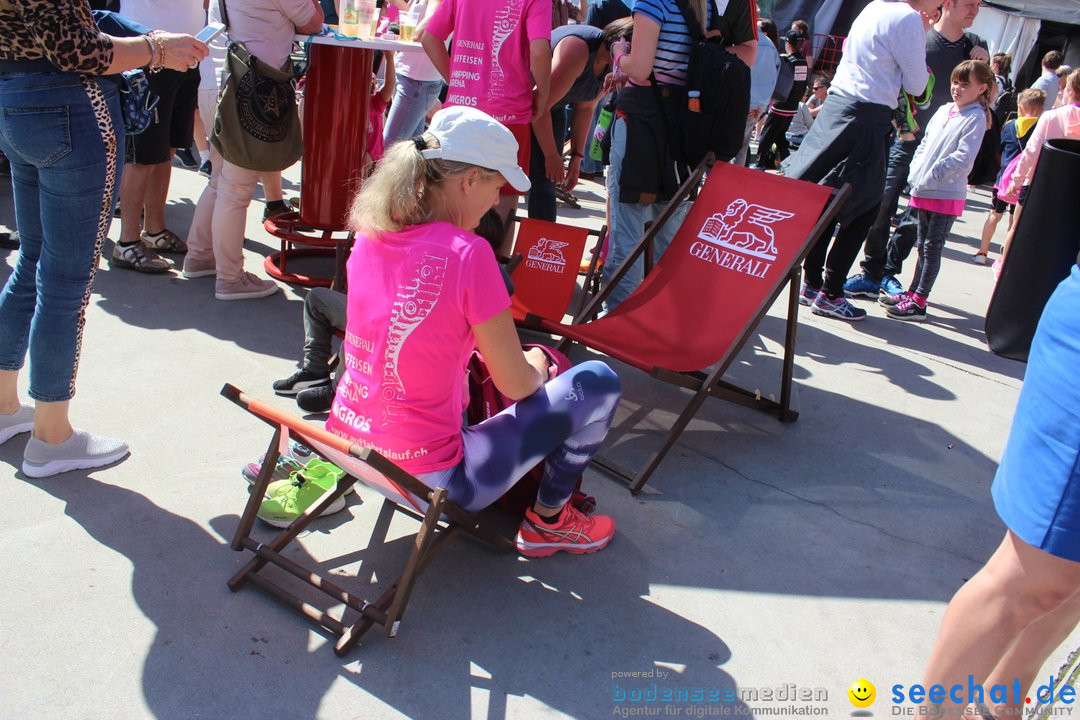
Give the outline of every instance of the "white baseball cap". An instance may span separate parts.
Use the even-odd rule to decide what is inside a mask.
[[[489,115],[478,109],[465,106],[453,106],[440,109],[433,117],[427,131],[438,139],[440,147],[423,150],[421,154],[428,159],[443,159],[461,162],[497,171],[518,192],[527,192],[531,185],[530,180],[518,165],[517,158],[519,146],[512,132]]]

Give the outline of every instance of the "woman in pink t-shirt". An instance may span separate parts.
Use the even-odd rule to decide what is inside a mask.
[[[610,517],[586,515],[567,503],[584,467],[606,437],[620,394],[619,378],[604,364],[593,360],[577,366],[548,382],[550,364],[540,349],[522,352],[509,310],[510,301],[490,244],[471,231],[498,200],[500,187],[507,182],[522,192],[530,185],[517,163],[517,143],[510,131],[484,112],[464,106],[440,109],[424,136],[391,145],[358,195],[349,221],[357,236],[348,264],[349,287],[343,371],[326,429],[384,455],[432,487],[446,487],[449,499],[471,511],[490,505],[541,459],[547,462],[535,505],[527,510],[515,542],[522,555],[539,558],[561,550],[582,554],[603,548],[614,534],[614,522]],[[481,350],[497,389],[519,402],[479,425],[461,428],[466,399],[465,366],[474,349]]]

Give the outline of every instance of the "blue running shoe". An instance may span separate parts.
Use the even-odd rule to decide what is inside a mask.
[[[872,281],[864,274],[858,274],[847,279],[844,284],[843,289],[846,296],[851,297],[859,297],[876,299],[879,293],[879,289],[880,283]]]
[[[899,295],[905,292],[903,286],[895,276],[889,275],[882,279],[879,290],[882,295]]]
[[[810,286],[805,282],[803,282],[800,293],[799,300],[799,304],[807,307],[812,306],[814,301],[821,290]]]
[[[823,291],[816,298],[812,307],[812,312],[817,315],[831,317],[847,321],[860,321],[865,319],[867,312],[853,305],[842,295],[831,300]]]

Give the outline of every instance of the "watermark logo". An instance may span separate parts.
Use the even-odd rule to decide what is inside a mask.
[[[857,708],[866,708],[873,704],[876,698],[876,689],[874,685],[864,678],[860,678],[848,688],[847,695],[850,702]]]
[[[804,686],[792,683],[761,687],[711,686],[683,685],[678,674],[669,669],[657,667],[642,671],[615,671],[611,673],[613,710],[611,714],[622,718],[648,716],[689,717],[697,718],[714,717],[789,718],[818,716],[828,716],[829,693],[825,688]]]
[[[995,717],[1022,716],[1025,712],[1025,708],[1035,702],[1050,705],[1039,712],[1039,717],[1069,716],[1075,713],[1076,688],[1067,683],[1065,678],[1050,677],[1046,684],[1034,686],[1025,693],[1020,680],[986,686],[976,682],[974,675],[968,675],[967,682],[946,686],[939,684],[927,686],[920,684],[895,684],[891,686],[892,715],[899,716],[970,717],[968,711],[970,707],[987,706]],[[910,703],[915,707],[903,706]]]

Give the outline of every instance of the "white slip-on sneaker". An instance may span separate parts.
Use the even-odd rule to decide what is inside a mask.
[[[0,445],[18,434],[32,430],[34,422],[34,409],[31,405],[21,404],[20,408],[15,413],[7,415],[0,414]]]

